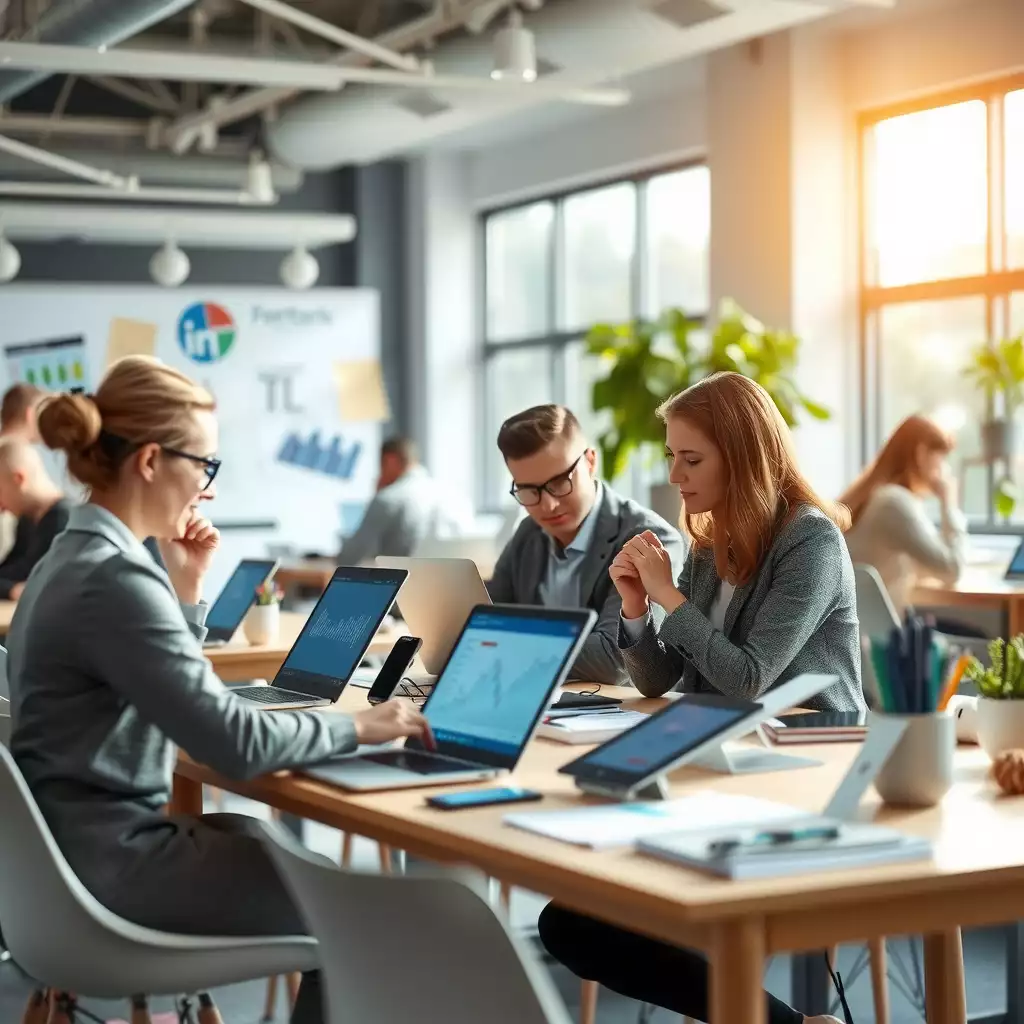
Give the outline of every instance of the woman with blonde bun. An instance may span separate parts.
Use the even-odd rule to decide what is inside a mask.
[[[423,717],[409,706],[391,702],[351,716],[255,709],[225,689],[201,651],[206,608],[201,599],[202,581],[218,546],[219,533],[200,512],[219,469],[214,398],[183,374],[152,358],[128,357],[112,366],[94,395],[62,394],[45,401],[38,418],[43,442],[65,453],[69,471],[90,492],[25,586],[8,636],[13,729],[11,750],[61,850],[78,877],[102,904],[132,922],[174,933],[231,935],[302,934],[305,925],[264,850],[257,822],[241,815],[167,816],[176,746],[229,777],[247,777],[317,761],[369,744],[412,735],[431,739]],[[323,1018],[316,974],[306,976],[292,1018],[296,1024],[320,1024]],[[157,536],[166,571],[157,565],[142,544],[149,536]]]

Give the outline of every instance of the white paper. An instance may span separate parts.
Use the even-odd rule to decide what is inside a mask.
[[[503,818],[505,824],[571,844],[597,849],[635,844],[639,839],[663,833],[677,832],[691,827],[710,828],[744,824],[759,824],[789,819],[802,813],[791,807],[745,796],[706,792],[675,800],[662,802],[634,802],[574,808],[569,810],[510,813]]]

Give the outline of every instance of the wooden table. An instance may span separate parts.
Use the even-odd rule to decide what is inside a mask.
[[[326,587],[338,567],[337,561],[325,558],[323,559],[307,559],[295,562],[282,564],[275,574],[275,581],[284,589],[297,586],[304,586],[321,591]]]
[[[1024,631],[1024,581],[1008,581],[1004,578],[1005,566],[1000,567],[968,568],[955,584],[946,584],[931,580],[924,581],[914,589],[913,599],[916,604],[930,606],[971,607],[998,611],[1005,616],[1006,627],[1011,636]]]
[[[878,820],[934,840],[935,860],[766,880],[729,882],[622,850],[591,852],[502,826],[502,807],[447,813],[426,808],[423,797],[437,790],[423,789],[357,795],[287,772],[246,782],[231,781],[183,757],[176,768],[175,810],[200,813],[203,783],[219,786],[296,815],[360,834],[435,861],[470,864],[507,883],[548,895],[565,905],[659,939],[703,949],[712,961],[711,1018],[714,1022],[764,1024],[766,1011],[761,993],[764,959],[773,953],[823,950],[836,944],[895,934],[924,935],[929,1024],[964,1024],[966,1013],[959,927],[1004,923],[1024,917],[1024,800],[999,799],[987,777],[987,760],[975,747],[957,753],[957,784],[939,809],[906,811],[878,807],[875,795],[865,798],[865,814],[878,810]],[[857,745],[833,744],[807,750],[826,763],[821,767],[761,775],[723,776],[686,768],[672,777],[673,796],[708,789],[777,799],[811,811],[819,811],[856,753]],[[545,810],[589,803],[556,768],[580,754],[581,748],[536,740],[523,757],[514,781],[543,792]],[[363,692],[348,690],[339,703],[341,710],[366,707]],[[651,710],[660,702],[636,701],[636,708]]]
[[[0,635],[5,635],[9,631],[14,612],[17,606],[17,601],[3,600],[0,603]]]

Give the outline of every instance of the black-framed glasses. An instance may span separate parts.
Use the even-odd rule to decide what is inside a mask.
[[[222,464],[221,459],[197,455],[172,447],[157,443],[163,453],[187,460],[203,466],[207,478],[202,490],[207,490],[213,482]],[[119,459],[125,456],[128,452],[137,450],[145,444],[151,442],[134,442],[105,430],[101,432],[99,442],[101,446],[111,458]]]
[[[521,506],[530,507],[539,505],[544,491],[554,498],[562,498],[572,494],[574,487],[574,474],[580,462],[586,453],[586,449],[572,464],[567,470],[538,485],[519,485],[513,482],[509,492]]]
[[[223,462],[219,458],[200,456],[167,446],[161,445],[161,450],[167,454],[193,462],[203,467],[207,477],[203,490],[207,490],[212,484]]]

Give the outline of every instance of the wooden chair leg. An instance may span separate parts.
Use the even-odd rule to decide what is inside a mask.
[[[380,869],[382,874],[391,874],[393,865],[392,858],[392,848],[384,844],[379,844],[379,849]]]
[[[290,1009],[294,1009],[297,1000],[302,979],[301,972],[292,972],[286,976],[286,982],[288,993]]]
[[[595,1024],[599,989],[598,982],[583,980],[581,986],[579,1024]]]
[[[47,1024],[50,1012],[49,996],[46,990],[40,989],[32,992],[28,1000],[23,1013],[21,1024]]]
[[[341,866],[348,869],[351,865],[354,840],[353,834],[349,832],[343,832],[342,838]]]
[[[507,913],[509,913],[511,896],[511,887],[508,883],[500,882],[499,897],[502,906]]]
[[[131,1001],[130,1020],[130,1024],[153,1024],[149,1010],[147,997],[141,995],[133,997]]]
[[[199,996],[199,1007],[197,1024],[224,1024],[223,1019],[211,996],[207,993],[201,993]]]
[[[261,1019],[264,1023],[273,1021],[275,1017],[278,994],[279,978],[277,975],[271,975],[267,980],[267,984],[264,1007]]]
[[[889,1024],[890,1012],[887,982],[887,955],[884,937],[871,940],[868,944],[870,968],[872,982],[875,1017],[876,1024]]]

